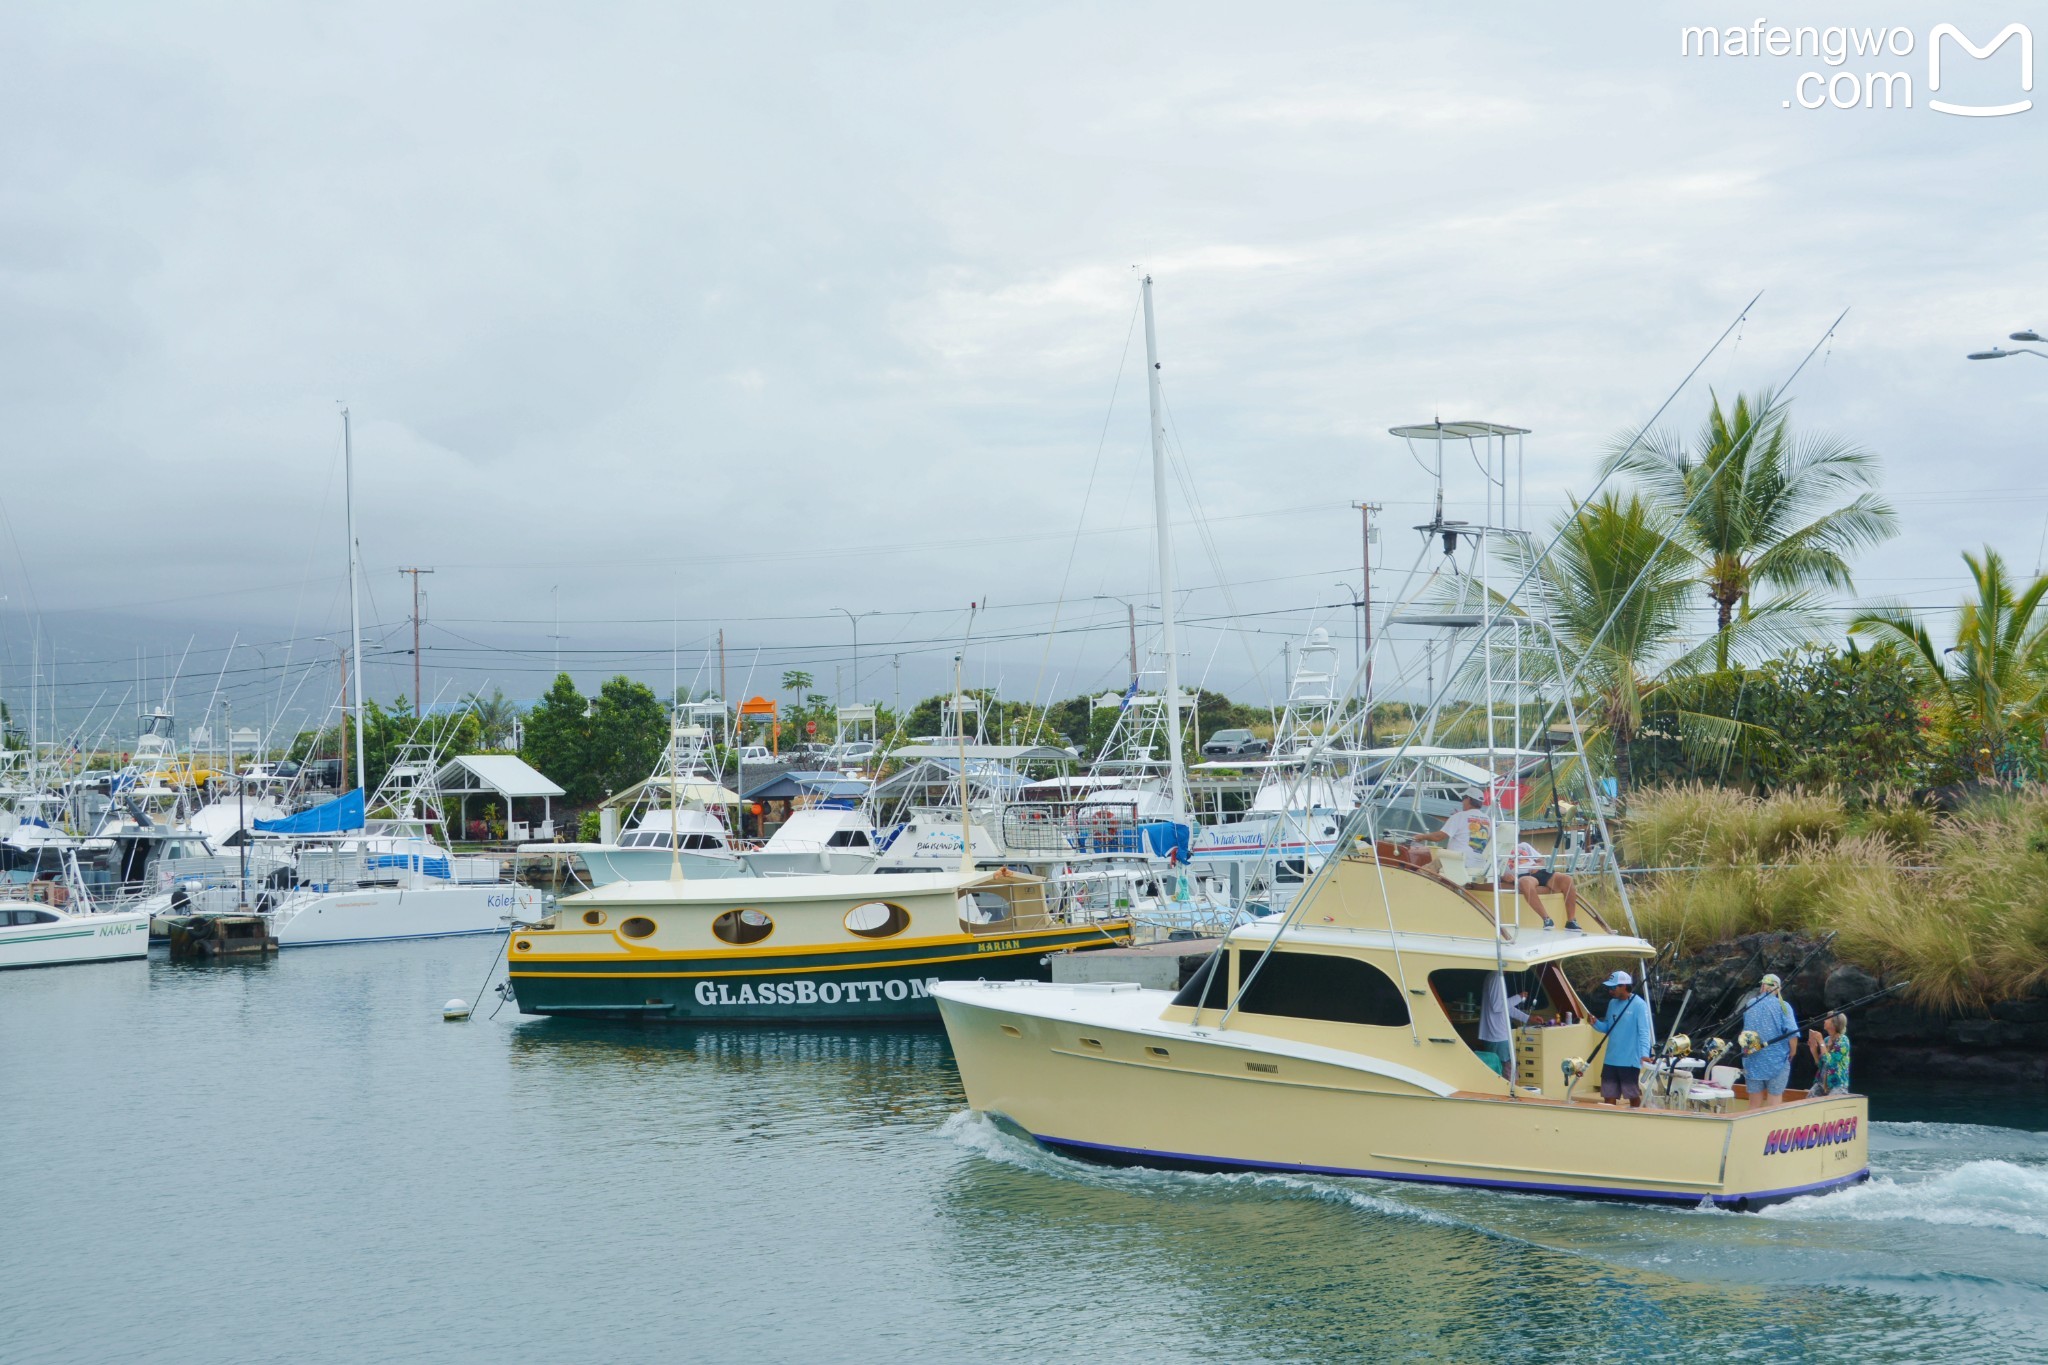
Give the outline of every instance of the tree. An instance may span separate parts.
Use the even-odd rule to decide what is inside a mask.
[[[2003,558],[1987,546],[1981,558],[1964,553],[1975,587],[1975,598],[1961,604],[1954,647],[1937,651],[1925,626],[1903,604],[1887,603],[1858,614],[1851,623],[1851,632],[1897,643],[1928,672],[1945,706],[1953,740],[1970,748],[1973,768],[1983,775],[2001,757],[2020,727],[2039,724],[2048,714],[2048,611],[2042,608],[2048,593],[2048,576],[2038,577],[2019,593]]]
[[[469,694],[464,704],[477,721],[481,747],[491,750],[510,750],[521,714],[517,704],[505,696],[501,689],[494,688],[488,699],[477,693]]]
[[[650,688],[621,674],[603,684],[591,710],[587,733],[586,759],[588,778],[597,793],[619,791],[652,775],[668,739],[669,711]]]
[[[1867,489],[1876,481],[1878,457],[1837,437],[1821,434],[1795,436],[1788,422],[1786,402],[1768,390],[1738,397],[1725,411],[1716,395],[1690,450],[1668,433],[1626,433],[1617,440],[1605,468],[1634,474],[1674,526],[1673,535],[1698,561],[1700,578],[1717,612],[1716,664],[1728,667],[1728,632],[1738,615],[1748,615],[1754,590],[1767,586],[1794,593],[1811,588],[1850,589],[1848,556],[1896,534],[1895,511]],[[1830,505],[1853,493],[1846,505]]]
[[[1694,584],[1694,561],[1673,538],[1673,520],[1639,496],[1610,493],[1591,503],[1577,506],[1558,522],[1556,545],[1532,569],[1550,603],[1563,664],[1586,709],[1580,718],[1587,739],[1603,738],[1611,749],[1617,789],[1626,792],[1632,780],[1631,749],[1641,731],[1647,703],[1669,702],[1685,742],[1723,748],[1740,738],[1745,723],[1689,706],[1685,686],[1703,674],[1723,646],[1769,654],[1799,642],[1795,615],[1779,606],[1760,607],[1709,640],[1686,646],[1685,622]],[[1530,573],[1540,552],[1511,540],[1505,553],[1516,573]]]
[[[526,716],[521,754],[525,761],[563,787],[570,802],[587,803],[597,799],[599,791],[591,773],[589,761],[590,738],[588,704],[568,674],[562,672]]]
[[[814,686],[813,676],[808,672],[800,670],[790,670],[784,672],[781,679],[781,685],[784,690],[800,698]]]

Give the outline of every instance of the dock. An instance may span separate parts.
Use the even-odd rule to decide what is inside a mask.
[[[216,960],[232,957],[269,955],[278,952],[279,940],[270,934],[265,917],[253,914],[222,914],[193,916],[169,921],[169,944],[171,960]]]
[[[1157,942],[1129,947],[1097,949],[1057,954],[1051,958],[1052,980],[1060,984],[1131,982],[1150,989],[1178,990],[1214,951],[1220,942],[1215,937]]]

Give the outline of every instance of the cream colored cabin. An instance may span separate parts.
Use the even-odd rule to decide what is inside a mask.
[[[1751,1207],[1867,1177],[1867,1102],[1860,1096],[1812,1097],[1788,1090],[1785,1104],[1750,1113],[1733,1090],[1698,1088],[1639,1110],[1600,1103],[1597,1071],[1608,1059],[1564,968],[1577,958],[1636,971],[1653,947],[1642,939],[1604,931],[1573,934],[1511,919],[1512,893],[1502,892],[1498,926],[1492,889],[1456,887],[1428,872],[1364,854],[1330,867],[1283,927],[1279,917],[1235,929],[1222,952],[1177,995],[1119,984],[943,983],[934,988],[972,1108],[1003,1116],[1052,1147],[1102,1159],[1211,1169],[1266,1168]],[[1516,1032],[1513,1082],[1483,1063],[1474,1047],[1480,994],[1496,969],[1509,973],[1510,993],[1526,990],[1532,1023]],[[1571,1057],[1593,1063],[1583,1079],[1566,1074]]]

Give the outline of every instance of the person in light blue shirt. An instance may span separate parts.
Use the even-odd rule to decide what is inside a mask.
[[[1596,1030],[1608,1036],[1600,1083],[1603,1102],[1614,1103],[1625,1096],[1632,1108],[1642,1107],[1639,1078],[1641,1065],[1650,1060],[1655,1050],[1654,1035],[1648,1002],[1634,993],[1631,974],[1617,969],[1603,983],[1611,992],[1605,1017],[1593,1023]]]
[[[1752,1052],[1746,1046],[1742,1064],[1750,1109],[1768,1108],[1782,1102],[1797,1042],[1798,1024],[1792,1007],[1782,998],[1780,978],[1774,973],[1763,976],[1758,994],[1743,1014],[1744,1033],[1754,1034],[1758,1045]]]

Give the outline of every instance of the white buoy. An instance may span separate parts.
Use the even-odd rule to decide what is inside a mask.
[[[465,1020],[470,1016],[471,1010],[470,1004],[466,1001],[461,999],[451,999],[443,1006],[443,1014],[444,1020],[455,1021]]]

